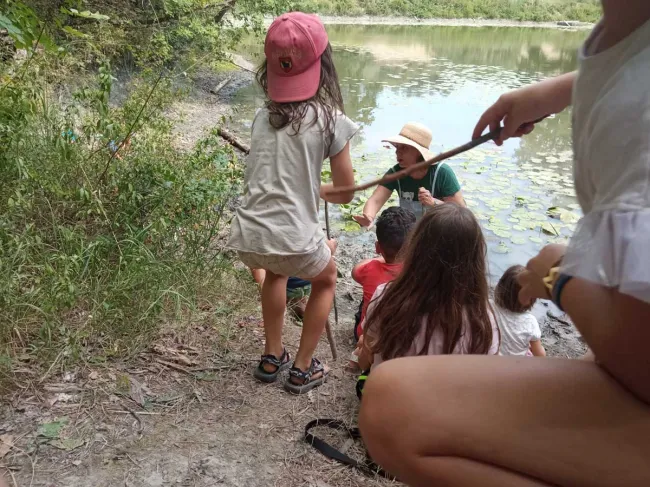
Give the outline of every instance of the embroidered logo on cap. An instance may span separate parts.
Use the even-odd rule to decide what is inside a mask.
[[[280,57],[279,60],[281,68],[285,73],[288,73],[293,69],[292,60],[290,57]]]

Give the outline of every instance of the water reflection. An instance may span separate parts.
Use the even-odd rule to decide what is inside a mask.
[[[380,139],[396,133],[406,121],[418,121],[429,126],[433,133],[433,151],[448,148],[467,142],[481,112],[503,92],[543,78],[574,70],[577,65],[577,49],[586,33],[544,29],[447,27],[431,26],[364,26],[340,25],[328,27],[347,112],[363,128],[353,141],[353,153],[358,180],[367,180],[381,174],[394,163],[393,151],[383,148]],[[566,112],[540,123],[534,132],[522,140],[508,141],[501,149],[491,144],[450,161],[462,184],[469,203],[481,220],[489,242],[492,273],[498,276],[509,264],[525,262],[544,243],[566,238],[572,231],[577,216],[571,176],[570,137],[570,113]],[[258,88],[250,87],[238,94],[241,122],[249,127],[254,108],[262,104]],[[356,227],[342,219],[338,228],[350,233],[350,238],[364,238]],[[351,207],[339,209],[344,213],[350,212],[363,203],[365,195],[359,195]]]

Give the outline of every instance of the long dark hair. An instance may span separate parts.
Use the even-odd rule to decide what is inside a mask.
[[[370,348],[385,360],[406,356],[425,320],[426,324],[425,341],[421,350],[416,350],[416,355],[426,355],[435,329],[439,329],[444,337],[442,353],[451,355],[465,333],[469,333],[467,354],[487,354],[493,342],[492,320],[493,312],[488,300],[488,286],[486,268],[486,244],[478,222],[471,211],[452,203],[446,203],[430,209],[415,227],[405,248],[403,269],[397,279],[388,285],[379,301],[367,318],[367,326],[377,338],[376,343],[369,343]]]
[[[310,106],[317,111],[319,107],[325,119],[325,132],[329,138],[334,132],[336,109],[344,114],[344,107],[337,72],[333,61],[331,45],[328,43],[327,47],[321,56],[321,71],[319,88],[315,96],[310,99],[301,102],[281,103],[274,102],[269,99],[265,104],[269,112],[269,123],[276,129],[281,129],[290,125],[294,134],[298,134]],[[256,78],[268,98],[267,61],[265,59],[257,72]],[[316,116],[308,124],[313,125],[317,120]]]

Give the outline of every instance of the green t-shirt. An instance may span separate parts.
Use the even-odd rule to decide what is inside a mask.
[[[440,163],[433,166],[430,166],[425,176],[421,179],[415,180],[410,175],[400,179],[382,185],[392,191],[398,191],[399,198],[409,201],[419,201],[418,196],[419,188],[422,187],[430,191],[433,197],[439,199],[446,197],[452,196],[461,189],[460,185],[453,170],[446,164]],[[397,172],[402,169],[398,164],[387,171],[386,175]],[[435,189],[430,189],[435,178]],[[436,171],[440,171],[436,179],[435,175]]]

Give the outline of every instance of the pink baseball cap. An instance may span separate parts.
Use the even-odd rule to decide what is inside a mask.
[[[291,12],[276,18],[269,28],[266,37],[264,50],[267,62],[267,88],[270,99],[275,102],[282,103],[295,102],[307,100],[316,95],[319,87],[321,71],[320,59],[328,44],[328,38],[323,24],[318,16],[297,12]]]

